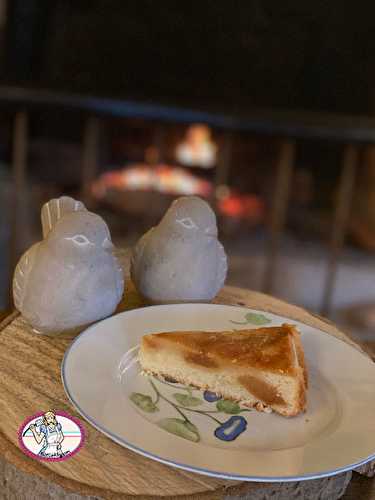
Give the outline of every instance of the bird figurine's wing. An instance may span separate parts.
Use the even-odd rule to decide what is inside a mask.
[[[219,241],[217,242],[218,246],[218,268],[217,275],[219,287],[219,289],[221,289],[225,282],[227,274],[228,268],[227,257],[226,253],[222,244]]]
[[[126,268],[125,264],[121,258],[122,252],[115,247],[113,247],[112,255],[114,259],[115,265],[115,275],[116,289],[120,300],[122,297],[124,291],[125,279],[126,271],[130,272]]]
[[[139,239],[134,248],[131,255],[130,269],[131,275],[133,281],[135,280],[138,273],[138,267],[141,263],[145,248],[151,236],[154,232],[155,228],[154,227],[150,229]]]
[[[30,274],[35,262],[37,251],[41,242],[37,242],[31,247],[23,254],[16,267],[13,278],[13,298],[15,306],[17,310],[21,311],[25,295]]]
[[[79,211],[85,211],[87,210],[85,206],[82,202],[66,196],[59,197],[61,198],[52,199],[48,202],[43,205],[41,212],[41,218],[43,235],[43,239],[45,239],[50,231],[51,231],[58,220],[68,213]]]

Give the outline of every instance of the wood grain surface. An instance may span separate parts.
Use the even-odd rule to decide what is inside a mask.
[[[302,498],[339,498],[339,492],[343,493],[351,476],[351,471],[332,478],[298,483],[272,484],[249,483],[221,480],[174,469],[143,457],[121,447],[84,422],[88,441],[78,454],[66,461],[54,463],[37,461],[24,455],[17,446],[17,430],[24,419],[35,413],[51,409],[64,410],[80,418],[68,401],[62,386],[60,376],[60,366],[64,352],[77,333],[66,334],[55,337],[41,336],[33,333],[21,316],[14,312],[0,324],[0,463],[17,484],[16,473],[28,475],[64,491],[97,498],[178,499],[197,499],[246,498],[250,492],[263,491],[261,498],[268,498],[267,492],[272,496],[277,491],[291,493],[293,485],[297,485],[300,491],[315,491],[314,496],[306,496]],[[358,349],[362,349],[331,323],[300,308],[263,294],[226,286],[216,299],[216,303],[246,306],[283,315],[323,330],[351,344]],[[144,304],[128,279],[127,289],[118,311],[140,307]],[[67,498],[58,494],[49,498]],[[329,491],[331,496],[324,494]]]
[[[0,310],[0,323],[6,318],[10,315],[11,311]]]

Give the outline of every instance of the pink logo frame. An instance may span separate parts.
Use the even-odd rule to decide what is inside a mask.
[[[32,458],[36,459],[40,461],[51,462],[58,462],[67,460],[78,453],[83,446],[86,440],[86,432],[82,424],[78,418],[74,417],[66,412],[62,411],[54,411],[55,415],[64,417],[75,423],[78,427],[81,435],[79,444],[73,451],[62,457],[45,457],[35,454],[26,447],[23,441],[23,433],[27,425],[35,419],[43,416],[45,412],[39,412],[25,419],[21,425],[18,430],[18,440],[19,446],[23,452],[23,453]]]

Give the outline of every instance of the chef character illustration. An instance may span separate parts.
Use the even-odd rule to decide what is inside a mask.
[[[43,445],[38,454],[43,457],[54,458],[62,457],[66,454],[62,451],[61,444],[64,439],[64,436],[61,425],[57,420],[55,413],[53,411],[49,411],[44,414],[42,418],[37,420],[35,423],[30,425],[29,428],[33,434],[34,438],[38,444],[43,443]]]

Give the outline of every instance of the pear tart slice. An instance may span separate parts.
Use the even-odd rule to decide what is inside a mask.
[[[177,382],[213,392],[224,398],[240,402],[249,407],[254,407],[261,411],[274,411],[284,416],[294,416],[305,410],[306,402],[307,376],[303,350],[298,330],[293,325],[283,324],[283,326],[220,332],[188,331],[179,331],[146,335],[142,338],[139,359],[143,371],[161,378],[172,379]]]

